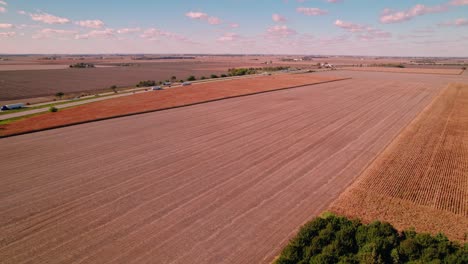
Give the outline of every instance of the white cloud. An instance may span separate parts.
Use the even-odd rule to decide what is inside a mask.
[[[78,33],[77,31],[69,30],[64,30],[56,29],[46,28],[36,32],[32,37],[34,39],[40,39],[56,37],[61,38],[68,36],[71,36]]]
[[[8,5],[7,2],[0,0],[0,5],[4,5],[7,6]]]
[[[396,23],[405,21],[410,20],[415,17],[424,15],[426,14],[443,12],[448,10],[448,7],[445,5],[430,6],[426,6],[421,4],[419,4],[407,10],[401,11],[396,11],[389,9],[384,9],[380,17],[380,23]]]
[[[212,25],[216,25],[221,24],[221,19],[217,17],[209,17],[208,19],[208,23]]]
[[[139,36],[142,38],[150,40],[157,40],[161,37],[163,37],[183,42],[192,43],[194,43],[186,37],[176,33],[160,30],[156,28],[150,28],[146,30]]]
[[[12,24],[0,24],[0,29],[9,29],[14,28],[14,25]]]
[[[85,34],[79,34],[75,35],[75,39],[81,39],[100,38],[110,38],[115,37],[115,30],[108,28],[104,30],[94,30],[89,32]]]
[[[209,16],[208,14],[201,12],[196,12],[190,11],[185,14],[186,17],[197,20],[202,20],[207,22],[212,25],[218,25],[222,23],[222,21],[220,18],[213,16]]]
[[[66,24],[72,22],[67,18],[65,18],[56,16],[46,13],[39,13],[33,14],[35,13],[30,13],[29,16],[30,16],[32,20],[40,22],[47,24]]]
[[[449,3],[454,6],[459,6],[468,5],[468,0],[454,0]]]
[[[193,12],[191,11],[185,14],[185,15],[190,18],[195,19],[207,19],[208,17],[209,16],[205,13],[199,12]]]
[[[217,39],[217,40],[221,42],[230,42],[238,40],[241,37],[237,34],[235,33],[231,33],[227,32],[229,33],[223,33],[225,34]]]
[[[389,32],[383,31],[372,27],[354,23],[342,21],[343,20],[336,20],[334,24],[336,26],[348,31],[349,32],[357,34],[357,37],[362,40],[369,40],[387,38],[389,38],[393,35]]]
[[[81,21],[76,21],[75,24],[80,26],[82,27],[98,29],[102,28],[105,25],[103,21],[99,20],[85,20]]]
[[[16,32],[0,32],[0,37],[12,37],[16,36]]]
[[[324,15],[328,13],[328,11],[317,8],[299,7],[295,10],[299,13],[301,13],[308,16],[315,16]]]
[[[138,27],[136,28],[124,28],[117,30],[117,33],[120,34],[126,34],[140,32],[141,30],[142,29]]]
[[[297,34],[297,32],[293,29],[289,28],[285,25],[275,25],[277,26],[272,26],[267,29],[267,36],[272,37],[286,37]]]
[[[437,24],[440,26],[468,26],[468,19],[460,18],[453,21],[450,21]]]
[[[285,22],[288,20],[285,17],[279,14],[273,14],[272,16],[272,20],[275,22]]]

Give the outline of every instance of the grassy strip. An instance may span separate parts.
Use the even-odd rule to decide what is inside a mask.
[[[450,241],[442,233],[435,236],[423,233],[417,233],[413,230],[406,230],[400,233],[390,224],[377,221],[366,225],[357,220],[353,220],[327,213],[304,225],[299,232],[284,249],[275,263],[280,264],[307,263],[390,263],[468,263],[468,243],[461,245],[455,242]]]

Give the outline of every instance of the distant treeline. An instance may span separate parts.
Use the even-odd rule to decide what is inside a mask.
[[[255,74],[263,72],[271,72],[276,71],[287,70],[291,67],[278,66],[277,67],[273,67],[253,68],[234,68],[228,69],[228,75],[231,76],[241,76],[246,75]]]
[[[187,56],[166,56],[164,57],[134,57],[131,59],[136,60],[162,60],[179,59],[194,59],[197,57]]]
[[[377,221],[367,225],[357,220],[352,220],[330,214],[318,218],[304,225],[296,236],[290,241],[277,260],[276,264],[315,263],[345,263],[349,264],[368,263],[444,263],[457,264],[468,263],[468,243],[462,245],[448,240],[446,236],[441,234],[434,236],[409,230],[400,233],[390,224]]]
[[[94,64],[88,63],[77,63],[75,64],[69,65],[70,68],[94,68],[95,66]]]
[[[386,67],[401,68],[405,68],[405,65],[401,64],[388,63],[386,64],[372,64],[369,66],[374,67]]]

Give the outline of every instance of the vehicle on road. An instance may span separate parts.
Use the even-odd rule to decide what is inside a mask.
[[[3,105],[1,108],[2,111],[12,110],[16,109],[20,109],[26,106],[22,103],[18,103],[16,104]]]
[[[150,88],[150,91],[162,90],[164,89],[160,86],[154,86]]]
[[[183,81],[182,86],[188,86],[192,84],[189,82],[184,82]]]

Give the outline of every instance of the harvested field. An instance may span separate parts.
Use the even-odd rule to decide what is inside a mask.
[[[368,221],[376,219],[387,221],[400,229],[415,227],[417,231],[434,233],[443,232],[450,238],[465,241],[468,230],[468,100],[468,85],[455,84],[450,86],[422,113],[412,123],[363,174],[331,207],[334,212],[352,217],[358,217]]]
[[[0,154],[1,179],[0,192],[0,258],[5,263],[155,263],[260,263],[270,263],[301,225],[323,211],[415,116],[430,102],[440,87],[431,82],[423,83],[354,79],[268,93],[52,130],[0,140],[3,150]]]
[[[94,92],[101,91],[108,88],[113,85],[121,87],[136,85],[139,81],[146,80],[165,81],[176,75],[177,80],[186,78],[193,75],[199,78],[203,76],[209,77],[212,74],[223,74],[227,73],[228,68],[245,66],[245,62],[232,62],[232,63],[191,60],[189,61],[141,63],[126,67],[95,68],[85,69],[70,69],[36,70],[0,71],[0,101],[5,101],[54,95],[58,92],[64,92],[65,94],[85,92]],[[256,64],[252,63],[251,66],[262,67],[259,63]],[[39,65],[31,65],[34,67]]]
[[[4,136],[8,135],[78,123],[137,113],[152,111],[225,98],[298,86],[314,84],[342,79],[334,77],[323,77],[313,74],[281,74],[283,75],[264,76],[260,77],[218,81],[196,84],[160,91],[156,91],[111,99],[62,110],[57,113],[47,113],[29,118],[5,125],[0,125],[0,136]]]
[[[447,68],[441,69],[442,68],[437,69],[431,68],[407,68],[387,67],[346,67],[345,70],[356,71],[378,72],[399,73],[423,74],[448,75],[457,75],[462,74],[463,70],[459,68],[451,69]]]

